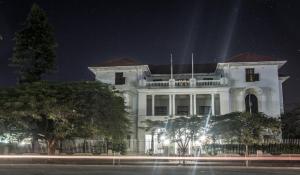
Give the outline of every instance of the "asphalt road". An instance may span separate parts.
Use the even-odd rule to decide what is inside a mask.
[[[0,175],[300,175],[300,168],[262,168],[262,167],[250,168],[238,167],[240,168],[232,167],[204,167],[182,166],[117,166],[108,166],[86,165],[0,165]]]

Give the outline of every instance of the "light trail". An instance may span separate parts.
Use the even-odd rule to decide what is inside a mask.
[[[0,160],[7,159],[71,159],[75,160],[77,159],[81,159],[108,160],[118,159],[123,160],[185,160],[202,161],[200,160],[207,161],[238,161],[243,161],[248,160],[253,161],[257,160],[258,161],[264,160],[269,161],[300,161],[300,156],[272,156],[250,157],[238,157],[240,156],[232,157],[182,157],[178,157],[158,156],[160,157],[152,156],[62,156],[34,155],[0,155]]]

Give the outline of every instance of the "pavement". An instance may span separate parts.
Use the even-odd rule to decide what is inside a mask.
[[[300,168],[277,168],[267,167],[269,168],[255,167],[248,168],[244,167],[212,167],[208,166],[204,167],[190,166],[184,167],[186,166],[124,166],[82,165],[56,165],[26,164],[2,164],[0,167],[0,174],[3,175],[300,175]]]

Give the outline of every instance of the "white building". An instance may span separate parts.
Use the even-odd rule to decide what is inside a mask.
[[[287,62],[275,60],[271,57],[259,56],[252,54],[240,54],[225,62],[212,64],[176,65],[171,66],[169,65],[149,65],[139,64],[134,60],[126,58],[107,61],[100,65],[88,68],[95,74],[95,80],[114,85],[122,93],[132,121],[132,133],[129,137],[133,140],[130,145],[130,150],[145,154],[149,148],[149,143],[150,135],[140,128],[146,119],[157,120],[164,120],[171,116],[196,115],[206,115],[210,113],[214,115],[224,114],[236,111],[245,111],[262,112],[270,116],[277,117],[284,111],[283,104],[283,99],[282,84],[288,77],[279,75],[278,70]]]

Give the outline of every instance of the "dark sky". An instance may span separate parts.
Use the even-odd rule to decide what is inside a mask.
[[[133,1],[125,0],[119,1],[107,0],[103,1],[99,0],[92,1],[88,0],[38,0],[34,1],[28,0],[0,0],[0,33],[5,38],[0,43],[0,86],[14,85],[16,81],[13,69],[8,67],[8,60],[12,54],[13,40],[13,33],[19,30],[28,13],[33,2],[37,3],[47,12],[50,23],[54,26],[56,39],[58,43],[57,54],[58,71],[48,79],[61,81],[68,80],[92,80],[94,76],[86,69],[90,65],[95,65],[109,58],[126,57],[132,57],[144,63],[159,64],[169,64],[169,53],[173,52],[175,63],[189,63],[191,53],[195,52],[195,63],[205,63],[219,61],[239,53],[248,52],[272,56],[276,58],[288,60],[288,64],[282,68],[281,72],[292,76],[284,85],[285,104],[300,102],[300,59],[300,0],[246,0],[242,1],[234,0],[208,0],[204,1],[198,0],[175,0],[171,1],[163,0],[143,0]]]

